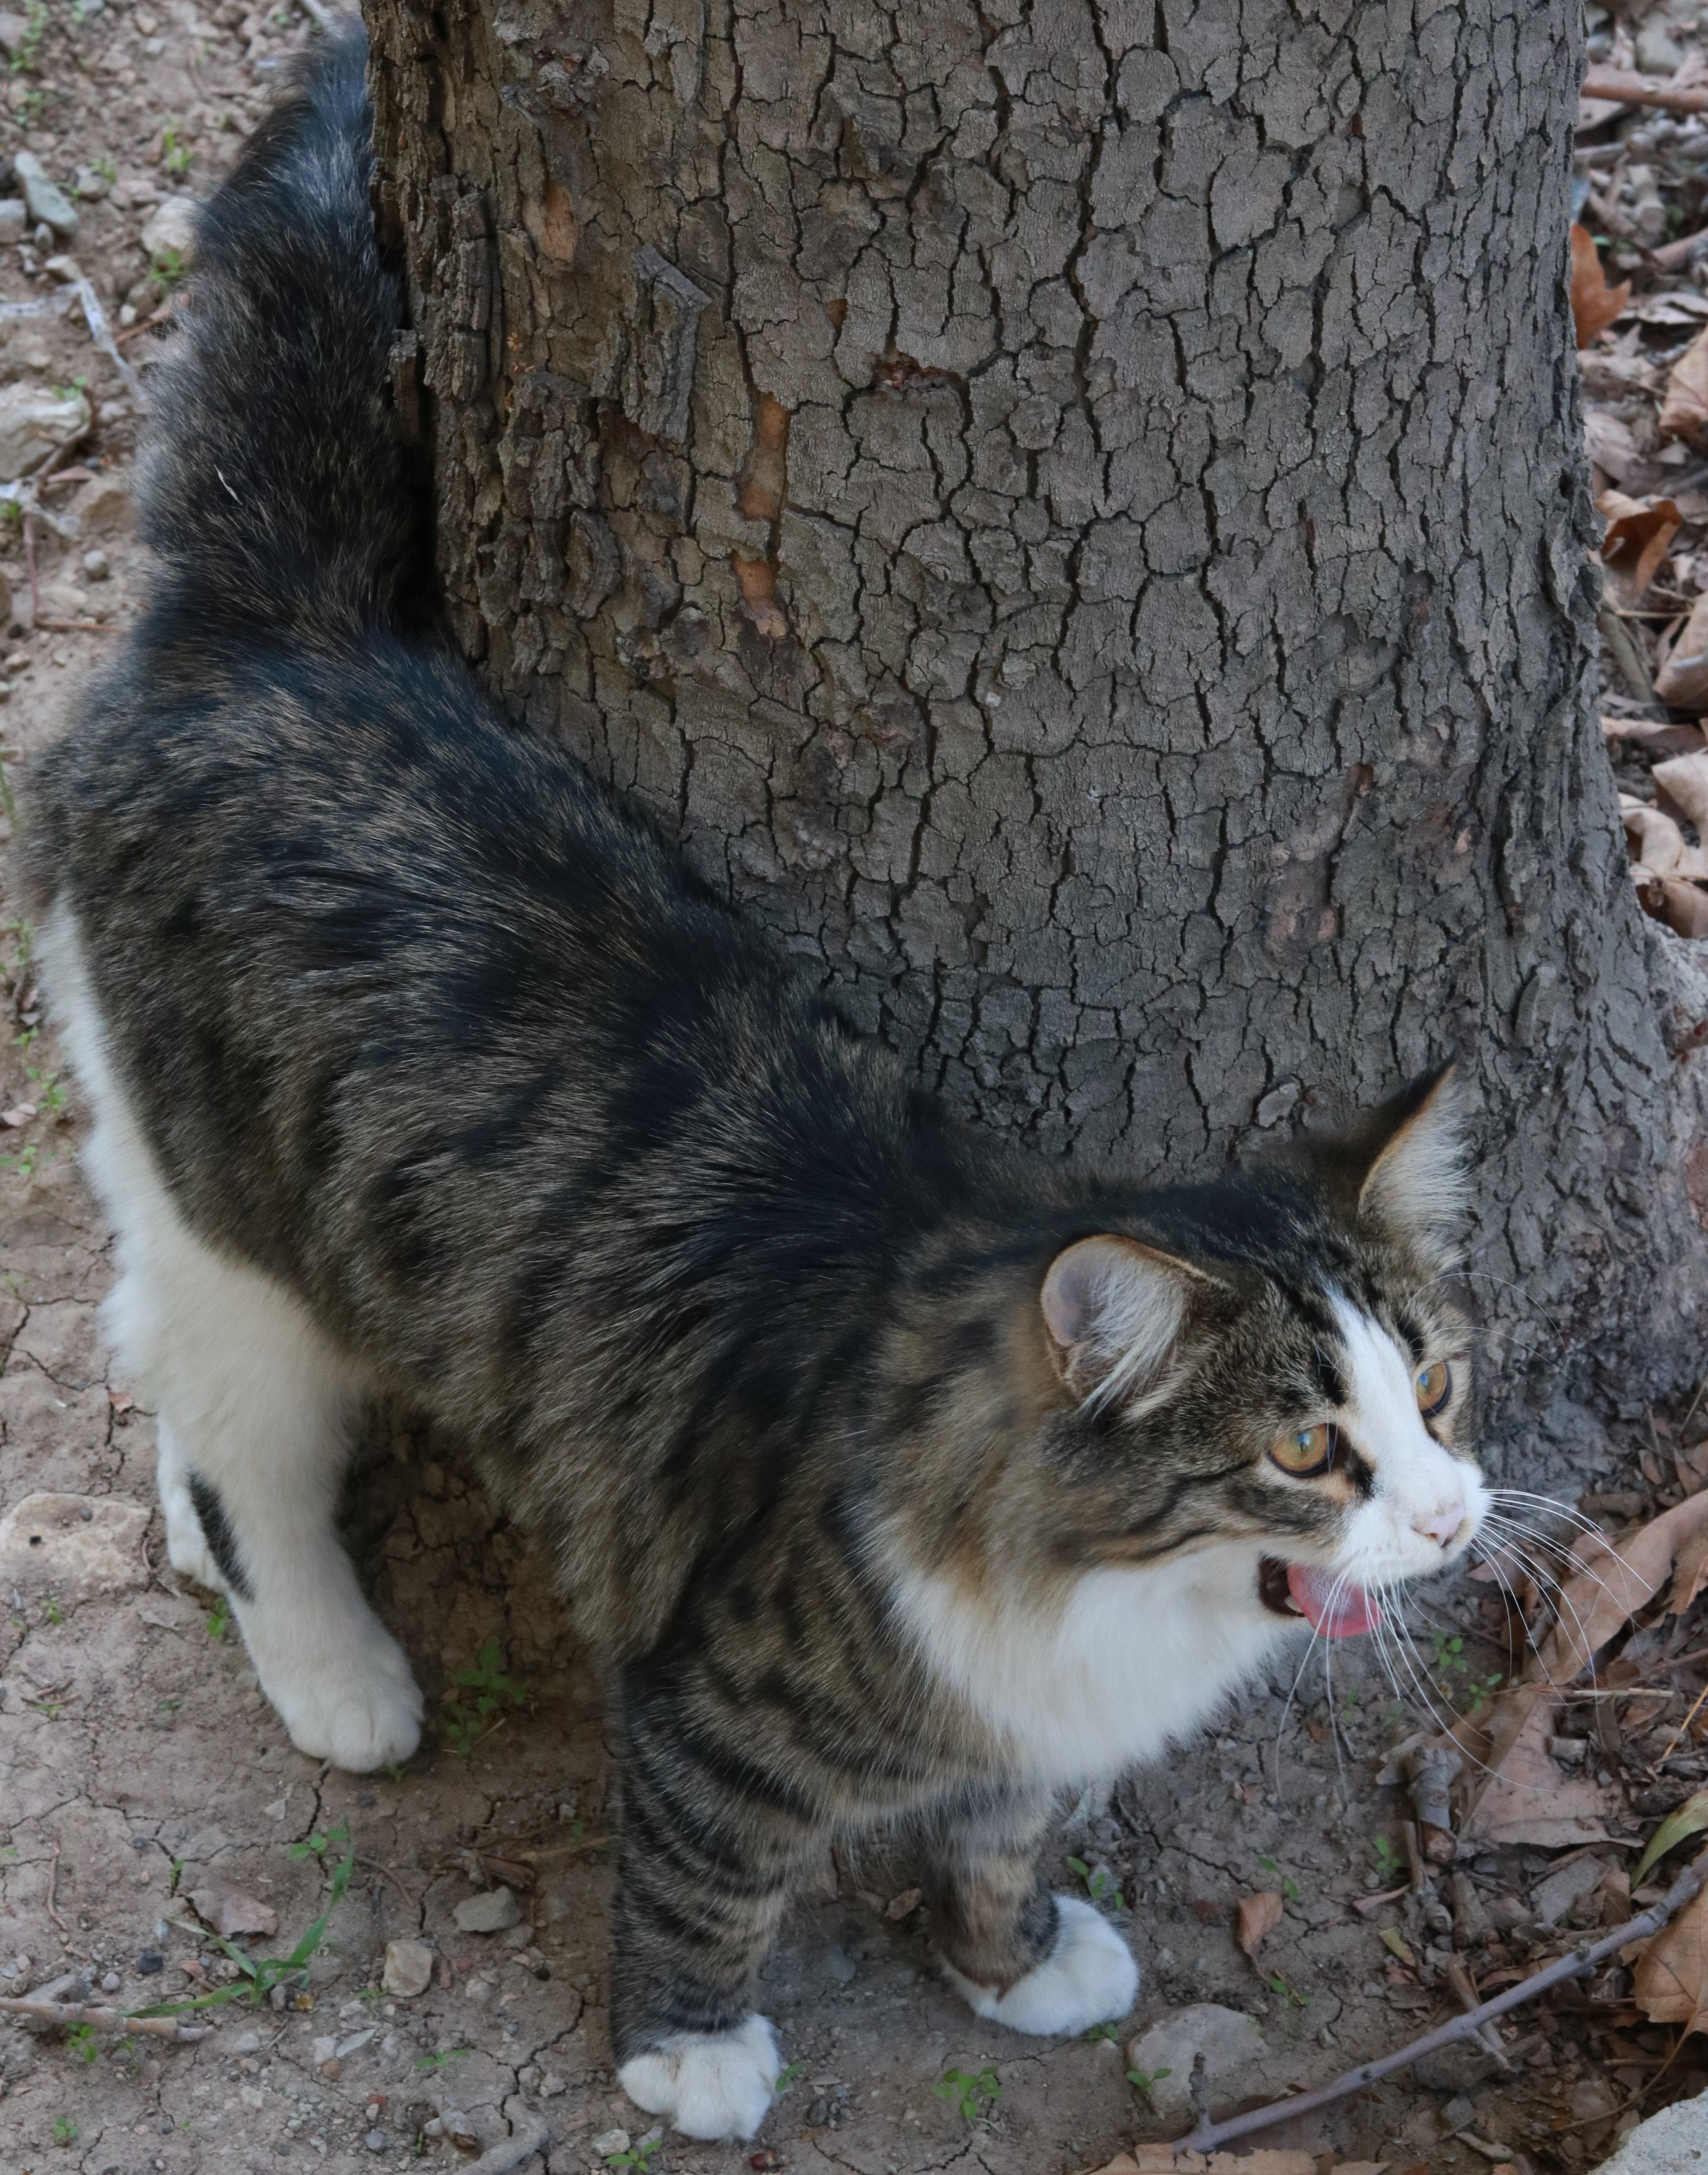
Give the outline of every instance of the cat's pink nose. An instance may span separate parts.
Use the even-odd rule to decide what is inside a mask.
[[[1430,1514],[1413,1516],[1413,1529],[1422,1536],[1434,1540],[1444,1548],[1450,1544],[1459,1531],[1464,1521],[1465,1511],[1462,1502]]]

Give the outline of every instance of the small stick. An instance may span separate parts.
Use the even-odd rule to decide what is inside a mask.
[[[22,524],[27,571],[32,605],[32,621],[40,612],[40,594],[35,549],[33,509],[26,503],[22,511]]]
[[[1689,1713],[1679,1726],[1656,1764],[1656,1772],[1664,1765],[1689,1729],[1691,1723],[1708,1697],[1708,1684],[1705,1684],[1702,1690],[1698,1695]]]
[[[122,631],[113,624],[84,619],[40,619],[35,621],[36,626],[45,631],[62,632],[73,631],[115,633]]]
[[[151,2035],[182,2042],[196,2042],[210,2036],[214,2027],[184,2026],[170,2018],[133,2017],[113,2007],[61,2003],[15,1997],[0,1998],[0,2012],[57,2025],[87,2024],[99,2030],[122,2035]]]
[[[1660,1902],[1594,1944],[1569,1953],[1495,1997],[1391,2054],[1364,2064],[1329,2084],[1217,2124],[1201,2120],[1190,2135],[1174,2141],[1174,2151],[1208,2154],[1239,2137],[1331,2104],[1409,2066],[1423,2055],[1478,2034],[1483,2025],[1527,2002],[1554,1985],[1589,1974],[1600,1963],[1629,1944],[1659,1931],[1708,1882],[1708,1851],[1705,1851],[1673,1883]]]
[[[56,1908],[57,1877],[61,1852],[61,1846],[57,1837],[53,1843],[46,1907],[49,1916],[62,1934],[68,1934],[68,1928]]]
[[[173,313],[174,303],[172,296],[169,295],[150,316],[121,331],[116,335],[115,345],[122,345],[162,322]]]
[[[1637,73],[1594,65],[1586,71],[1581,89],[1581,97],[1627,105],[1645,105],[1674,111],[1694,113],[1708,112],[1708,86],[1678,87],[1669,84],[1654,82]]]

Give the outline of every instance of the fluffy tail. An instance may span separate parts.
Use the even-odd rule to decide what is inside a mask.
[[[202,210],[183,332],[155,377],[155,415],[138,488],[144,535],[165,563],[167,609],[193,613],[198,634],[221,624],[338,641],[371,627],[425,624],[431,605],[431,533],[420,461],[404,443],[388,391],[388,353],[400,306],[397,282],[380,258],[369,200],[372,122],[364,86],[365,37],[353,22],[328,34],[289,96],[256,130],[231,176]]]

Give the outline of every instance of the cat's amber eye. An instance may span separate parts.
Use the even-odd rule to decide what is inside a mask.
[[[1302,1478],[1315,1477],[1327,1471],[1333,1461],[1337,1445],[1337,1429],[1331,1424],[1322,1423],[1280,1436],[1271,1447],[1270,1456],[1274,1463],[1290,1476]]]
[[[1434,1417],[1443,1409],[1451,1396],[1453,1384],[1450,1368],[1445,1361],[1436,1361],[1419,1370],[1415,1378],[1415,1392],[1419,1413],[1426,1419]]]

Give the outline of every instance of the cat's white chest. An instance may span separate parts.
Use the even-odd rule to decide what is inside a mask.
[[[1063,1608],[1049,1614],[987,1606],[946,1578],[904,1576],[897,1581],[897,1606],[934,1673],[960,1694],[1006,1745],[1018,1770],[1049,1784],[1083,1784],[1152,1759],[1201,1725],[1225,1695],[1255,1671],[1286,1635],[1286,1626],[1256,1602],[1251,1552],[1241,1549],[1212,1551],[1148,1569],[1103,1569],[1084,1575]]]

